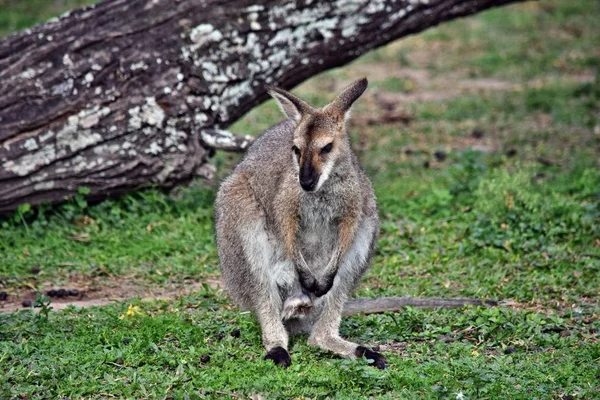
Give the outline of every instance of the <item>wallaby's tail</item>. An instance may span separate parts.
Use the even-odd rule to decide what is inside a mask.
[[[381,313],[387,311],[398,311],[407,306],[430,308],[454,308],[461,307],[465,305],[478,305],[490,307],[499,305],[496,301],[467,298],[451,299],[427,298],[401,297],[384,297],[382,298],[366,298],[352,299],[347,302],[344,308],[343,315],[350,315],[362,313],[366,314]]]

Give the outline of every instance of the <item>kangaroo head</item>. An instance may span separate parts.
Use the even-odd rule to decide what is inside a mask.
[[[348,156],[351,151],[345,128],[345,124],[350,114],[350,109],[353,103],[360,97],[367,87],[368,83],[367,79],[363,78],[354,82],[344,89],[331,103],[320,109],[315,108],[293,94],[278,88],[272,87],[268,89],[270,95],[274,97],[284,114],[296,124],[294,133],[293,146],[285,151],[290,151],[290,156],[298,174],[300,184],[304,191],[311,192],[318,191],[327,180],[334,169],[338,161]]]

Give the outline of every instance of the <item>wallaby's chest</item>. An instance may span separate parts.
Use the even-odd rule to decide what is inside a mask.
[[[315,270],[325,267],[331,258],[336,242],[337,244],[338,230],[336,225],[332,223],[311,223],[313,224],[301,225],[297,237],[298,245],[303,256],[309,267]]]
[[[331,257],[338,239],[339,229],[338,225],[339,217],[335,209],[329,204],[317,201],[301,204],[299,215],[300,219],[299,230],[296,237],[302,254],[309,267],[317,270],[326,266]]]

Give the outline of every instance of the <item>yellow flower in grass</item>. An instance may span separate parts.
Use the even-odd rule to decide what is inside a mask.
[[[140,308],[141,307],[137,306],[129,305],[127,310],[125,314],[121,314],[119,318],[120,319],[122,320],[126,318],[132,318],[134,317],[143,315],[143,313]]]

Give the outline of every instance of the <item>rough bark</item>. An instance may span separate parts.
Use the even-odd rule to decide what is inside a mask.
[[[251,138],[233,136],[225,129],[266,97],[265,83],[289,88],[322,71],[345,64],[371,49],[445,21],[518,0],[300,0],[293,2],[286,0],[253,1],[237,0],[106,0],[94,6],[73,11],[36,28],[23,31],[0,41],[0,214],[13,210],[21,203],[59,202],[76,193],[79,187],[89,187],[91,199],[129,191],[144,185],[171,186],[197,175],[211,175],[207,160],[212,148],[243,151],[251,142]]]

